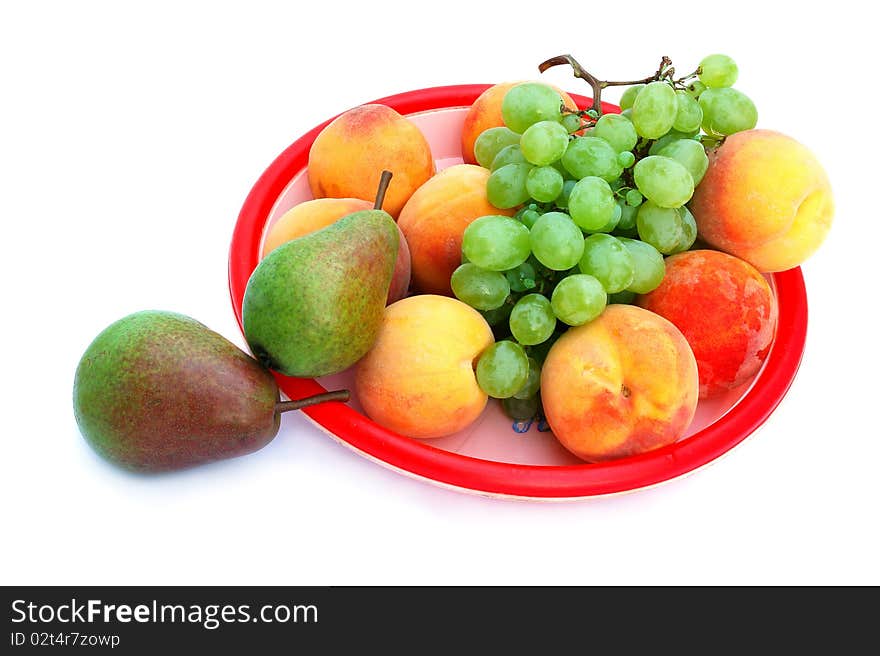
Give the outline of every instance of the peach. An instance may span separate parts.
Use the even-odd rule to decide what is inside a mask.
[[[503,126],[504,124],[501,112],[501,107],[504,96],[508,90],[523,81],[500,83],[486,89],[474,102],[469,109],[464,120],[461,140],[462,156],[465,163],[472,164],[477,163],[474,153],[474,144],[478,136],[488,128]],[[554,85],[549,85],[558,91],[566,106],[573,110],[578,110],[577,105],[570,95]]]
[[[684,336],[671,322],[650,311],[631,305],[609,305],[600,317],[589,323],[568,329],[551,347],[542,369],[541,390],[544,412],[554,434],[561,444],[584,461],[597,462],[635,455],[673,443],[683,435],[693,419],[698,401],[698,373],[695,358]]]
[[[354,198],[324,198],[306,201],[298,204],[283,214],[270,228],[265,238],[261,258],[265,256],[283,243],[321,229],[354,212],[371,209],[374,203]],[[400,238],[396,263],[387,298],[387,304],[393,303],[407,295],[411,276],[411,262],[410,253],[406,240],[398,226]]]
[[[694,250],[666,257],[666,271],[663,281],[654,291],[636,298],[637,305],[667,318],[682,332],[692,349],[698,365],[701,399],[738,387],[757,373],[766,358],[774,337],[777,314],[776,300],[766,280],[754,267],[739,258],[714,250]]]
[[[382,207],[395,218],[413,192],[435,172],[435,165],[428,142],[417,126],[390,107],[379,104],[367,104],[350,109],[339,116],[323,129],[314,141],[309,154],[308,179],[313,196],[317,198],[333,197],[337,198],[350,197],[371,201],[375,198],[382,170],[388,169],[393,175]]]
[[[356,396],[369,417],[379,424],[400,434],[416,438],[431,438],[452,434],[466,428],[483,412],[488,398],[475,381],[474,362],[484,349],[494,342],[492,331],[480,313],[456,299],[435,295],[417,295],[400,300],[386,308],[377,339],[370,351],[356,364],[354,388]]]
[[[781,271],[798,266],[818,249],[830,229],[834,211],[832,192],[826,172],[813,154],[795,139],[775,131],[756,129],[732,134],[710,157],[710,164],[690,203],[700,237],[711,246],[746,260],[763,273]]]
[[[466,227],[475,219],[487,215],[503,215],[512,216],[515,210],[501,210],[488,203],[486,187],[490,172],[486,169],[475,165],[462,164],[452,166],[436,174],[415,192],[401,211],[398,223],[409,245],[412,261],[412,280],[414,289],[419,292],[452,296],[450,278],[452,273],[461,263],[461,251],[462,235]]]

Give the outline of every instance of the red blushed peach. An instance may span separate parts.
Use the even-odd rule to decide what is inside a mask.
[[[745,131],[729,136],[718,150],[710,154],[710,164],[690,203],[700,237],[711,246],[746,260],[761,272],[783,271],[799,265],[815,252],[824,240],[831,226],[834,210],[832,193],[826,172],[813,154],[796,140],[778,132],[763,129]]]
[[[355,393],[367,415],[377,423],[400,434],[416,438],[433,438],[455,433],[467,427],[482,413],[489,397],[477,385],[473,362],[494,340],[491,329],[479,312],[455,299],[434,295],[418,295],[406,298],[386,307],[377,339],[370,351],[357,364],[355,370]]]
[[[504,126],[501,110],[503,99],[508,90],[522,81],[500,83],[488,88],[477,98],[469,109],[465,117],[462,130],[462,156],[465,163],[472,164],[477,164],[474,152],[474,144],[478,136],[488,128]],[[553,85],[548,85],[557,90],[566,106],[574,111],[578,109],[574,100],[564,91]]]
[[[375,198],[382,170],[390,170],[393,176],[384,200],[383,209],[396,218],[403,206],[415,190],[435,173],[435,166],[429,144],[417,126],[390,107],[379,104],[367,104],[346,111],[322,130],[313,143],[309,155],[308,177],[312,194],[317,198],[332,197],[336,198],[349,197],[370,201]]]
[[[409,245],[412,261],[412,283],[417,292],[452,296],[450,281],[451,274],[461,263],[461,244],[464,230],[474,219],[488,215],[503,215],[512,216],[515,210],[501,210],[488,203],[486,187],[490,172],[480,166],[463,164],[450,167],[436,174],[414,193],[401,212],[398,223]]]
[[[637,298],[637,305],[667,318],[682,332],[693,350],[698,365],[700,384],[700,397],[705,398],[739,386],[756,374],[766,358],[774,338],[777,314],[776,300],[766,280],[753,266],[738,258],[721,252],[709,250],[694,250],[670,256],[666,260],[666,272],[662,283],[653,291]]]
[[[567,330],[552,346],[542,368],[541,389],[544,412],[554,435],[568,450],[586,461],[595,462],[635,455],[673,443],[683,435],[693,419],[698,399],[698,372],[693,353],[683,335],[672,323],[656,314],[632,305],[609,305],[600,317],[589,323]]]
[[[306,201],[298,204],[283,214],[270,228],[265,238],[261,257],[265,257],[270,252],[282,244],[328,226],[346,215],[374,207],[372,202],[351,198],[326,198]],[[387,298],[387,305],[407,296],[411,277],[411,263],[410,252],[406,240],[398,226],[400,238],[396,263]]]

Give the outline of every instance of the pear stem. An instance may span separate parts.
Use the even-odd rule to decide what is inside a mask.
[[[374,205],[374,210],[381,210],[384,202],[384,198],[392,176],[392,172],[387,170],[383,170],[381,176]]]
[[[280,401],[276,403],[275,409],[277,413],[281,413],[293,410],[297,410],[318,404],[331,401],[336,401],[347,402],[350,398],[350,394],[349,390],[337,390],[329,392],[323,393],[297,400],[284,401]]]

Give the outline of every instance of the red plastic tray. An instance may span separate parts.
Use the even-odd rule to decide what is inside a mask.
[[[437,445],[443,441],[419,441],[388,431],[359,412],[356,404],[328,403],[304,410],[308,417],[339,441],[364,456],[400,472],[453,488],[487,495],[539,499],[573,499],[631,491],[667,481],[708,464],[741,442],[765,422],[789,389],[799,366],[805,343],[807,323],[807,297],[800,267],[768,276],[777,297],[779,314],[775,342],[761,371],[716,419],[671,445],[642,455],[597,464],[575,463],[553,465],[506,462],[467,455]],[[283,151],[257,181],[245,201],[233,233],[229,257],[229,287],[234,311],[241,328],[241,305],[248,278],[257,265],[264,231],[288,185],[307,168],[310,145],[332,118],[306,133]],[[370,101],[387,105],[407,116],[444,109],[468,107],[490,84],[473,84],[425,88]],[[326,390],[317,380],[276,376],[281,388],[291,399],[307,396]],[[591,104],[587,97],[570,94],[582,108]],[[617,111],[615,106],[602,103],[604,111]]]

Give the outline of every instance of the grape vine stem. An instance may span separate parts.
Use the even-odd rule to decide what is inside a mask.
[[[538,65],[539,72],[543,73],[550,68],[559,65],[568,65],[572,68],[574,77],[584,80],[590,84],[593,94],[593,103],[592,108],[600,117],[602,113],[601,100],[602,89],[612,86],[629,86],[648,83],[670,77],[674,74],[674,70],[671,59],[664,55],[656,72],[652,75],[642,79],[630,81],[607,81],[599,79],[582,67],[576,59],[569,54],[552,57]]]

